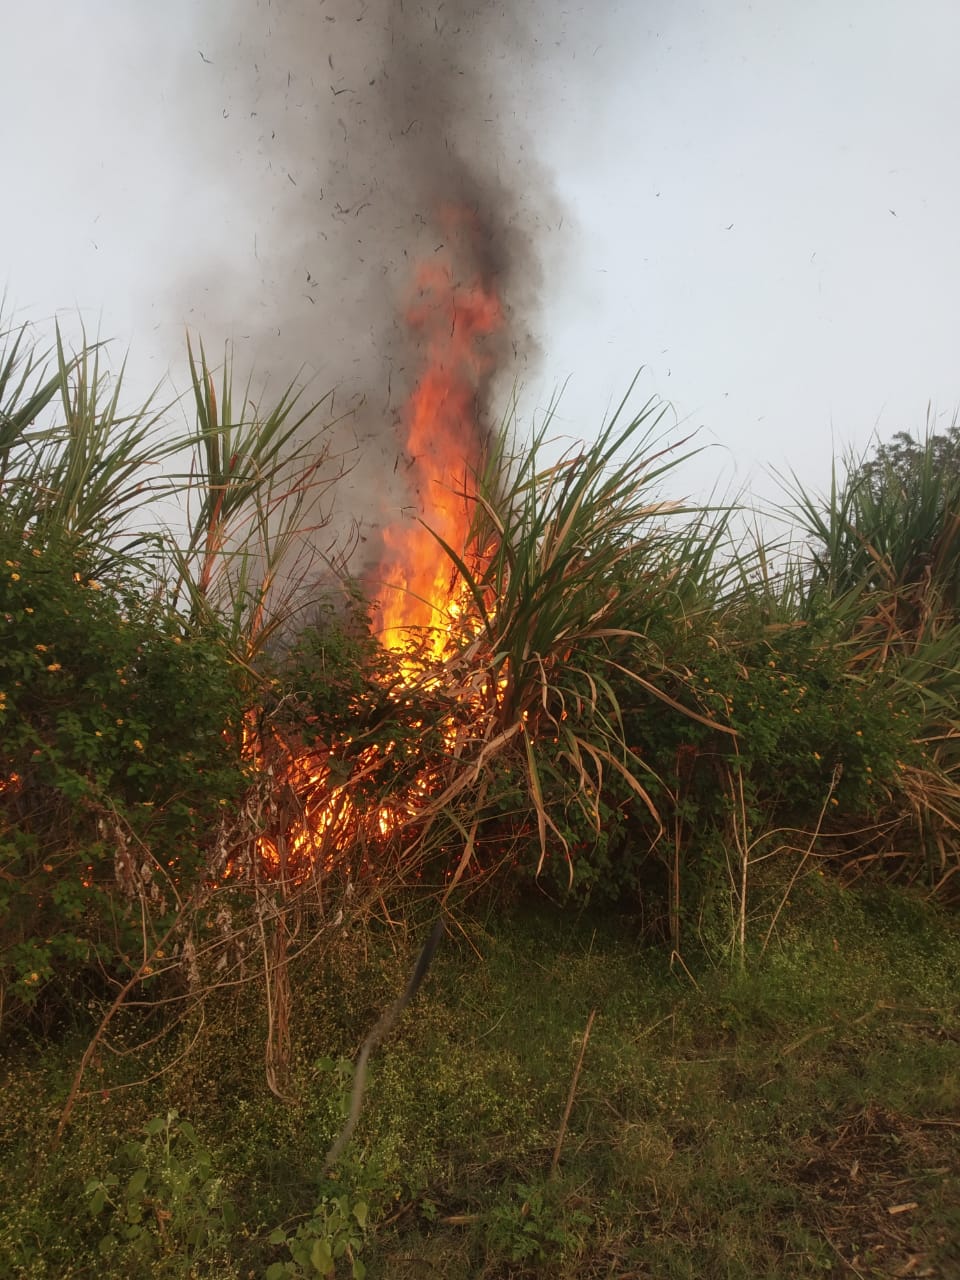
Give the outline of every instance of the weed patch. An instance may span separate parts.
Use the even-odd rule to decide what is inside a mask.
[[[225,995],[176,1071],[163,1069],[183,1048],[163,1043],[125,1057],[102,1056],[59,1152],[44,1155],[76,1046],[20,1045],[5,1062],[0,1178],[0,1273],[28,1277],[201,1277],[330,1275],[405,1280],[437,1273],[457,1278],[638,1276],[658,1280],[723,1280],[860,1274],[871,1279],[916,1274],[947,1280],[956,1273],[960,1193],[960,1034],[954,1002],[960,935],[940,912],[894,894],[831,893],[825,913],[800,908],[824,900],[818,884],[785,914],[775,947],[730,970],[691,956],[686,971],[672,972],[663,954],[637,945],[632,919],[521,907],[492,924],[461,919],[464,942],[443,949],[413,1009],[371,1061],[367,1097],[353,1143],[328,1176],[321,1163],[348,1107],[352,1055],[391,991],[402,988],[415,951],[382,930],[294,971],[297,1003],[292,1102],[280,1102],[248,1068],[262,1029],[254,992]],[[565,1129],[561,1128],[589,1011],[597,1009]],[[136,1045],[136,1010],[130,1009],[116,1029]]]

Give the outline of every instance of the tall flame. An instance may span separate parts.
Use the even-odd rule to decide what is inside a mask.
[[[445,209],[441,219],[449,247],[440,248],[417,272],[413,298],[404,316],[423,353],[423,368],[404,412],[410,489],[417,500],[418,520],[402,519],[388,526],[383,533],[383,554],[377,576],[381,620],[380,643],[396,652],[406,650],[412,632],[420,636],[422,658],[438,660],[444,656],[459,614],[454,567],[437,538],[461,555],[468,553],[474,479],[482,461],[481,392],[495,362],[495,338],[505,322],[499,300],[478,269],[464,269],[460,263],[472,261],[476,230],[469,210]],[[261,874],[297,879],[330,869],[346,849],[399,831],[416,818],[439,783],[436,766],[426,764],[412,784],[379,806],[356,802],[351,785],[375,773],[396,748],[394,743],[368,745],[353,756],[348,778],[333,768],[340,750],[350,746],[350,739],[305,749],[299,754],[275,735],[270,741],[250,739],[251,754],[275,758],[274,775],[295,800],[295,814],[276,815],[272,834],[261,834],[257,844]],[[408,686],[424,678],[423,667],[400,660],[399,671]],[[459,729],[453,716],[444,731],[451,752]]]
[[[381,643],[393,650],[406,646],[411,628],[422,631],[427,654],[439,658],[451,617],[451,564],[434,533],[460,555],[465,551],[470,522],[469,495],[481,461],[483,433],[479,417],[478,391],[493,365],[490,340],[504,325],[500,301],[478,272],[458,278],[454,255],[443,251],[419,268],[416,279],[416,296],[406,313],[407,323],[422,343],[425,366],[405,411],[411,487],[418,497],[420,523],[407,518],[389,525],[383,533],[384,553],[380,568]]]

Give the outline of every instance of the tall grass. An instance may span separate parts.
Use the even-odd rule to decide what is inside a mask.
[[[282,629],[291,630],[291,616],[308,575],[341,564],[341,552],[332,536],[323,536],[331,517],[323,502],[344,474],[346,460],[333,455],[327,432],[305,432],[330,397],[305,404],[302,392],[289,385],[275,404],[262,410],[254,401],[249,380],[240,397],[234,395],[231,359],[228,352],[221,370],[219,392],[202,344],[197,355],[188,341],[188,355],[196,428],[184,442],[190,466],[179,478],[187,530],[184,545],[173,549],[176,571],[175,597],[183,593],[194,617],[206,615],[226,625],[231,641],[248,661]]]
[[[960,473],[942,464],[939,438],[929,435],[906,470],[872,467],[863,459],[849,459],[842,475],[835,463],[829,493],[821,497],[802,488],[795,480],[787,488],[809,543],[807,608],[826,610],[835,618],[850,680],[883,678],[892,715],[911,715],[917,722],[916,738],[923,758],[914,766],[904,769],[903,787],[891,796],[891,815],[900,809],[900,838],[919,845],[927,860],[926,879],[934,891],[944,890],[960,867],[950,848],[960,827],[960,773],[957,747],[960,732]],[[885,847],[877,853],[885,858],[892,851]],[[920,870],[913,862],[910,875]]]
[[[677,672],[666,681],[662,654],[646,633],[649,618],[663,611],[663,596],[703,576],[702,545],[719,543],[724,519],[704,532],[703,514],[660,496],[660,486],[690,454],[684,441],[669,444],[661,431],[666,407],[652,400],[631,413],[629,393],[591,443],[575,446],[555,461],[540,461],[549,450],[550,415],[528,445],[514,451],[507,430],[496,438],[476,487],[471,537],[476,559],[470,564],[442,542],[468,593],[467,633],[475,636],[447,663],[447,675],[465,691],[480,691],[469,748],[438,804],[463,803],[464,791],[479,813],[490,800],[489,774],[502,753],[513,755],[513,775],[522,779],[526,806],[536,819],[539,873],[552,845],[560,847],[572,880],[571,833],[582,824],[599,836],[612,776],[643,804],[659,831],[664,823],[649,787],[652,767],[625,731],[618,685],[622,677],[659,702],[665,714],[703,720],[693,698],[683,699],[667,688],[684,682]],[[468,867],[478,821],[474,817],[457,876]]]
[[[129,415],[120,411],[124,368],[114,377],[102,366],[102,345],[85,343],[77,353],[69,354],[58,327],[52,352],[36,351],[26,328],[0,334],[0,477],[3,524],[40,544],[67,547],[95,574],[105,576],[127,566],[146,572],[160,552],[158,533],[151,529],[147,511],[165,486],[161,467],[176,446],[161,431],[161,414],[149,402]]]

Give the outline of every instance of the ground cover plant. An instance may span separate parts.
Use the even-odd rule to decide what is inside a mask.
[[[958,1266],[958,1025],[955,996],[960,949],[956,928],[914,898],[891,892],[850,895],[816,874],[797,888],[770,949],[737,976],[690,953],[697,986],[660,949],[638,943],[635,917],[608,911],[572,914],[543,903],[487,904],[441,952],[417,1006],[372,1064],[365,1109],[353,1146],[335,1172],[323,1174],[322,1158],[341,1122],[352,1053],[385,994],[402,986],[418,944],[384,925],[349,930],[322,967],[305,959],[294,967],[298,1007],[290,1101],[279,1101],[251,1065],[263,1029],[253,989],[214,1001],[191,1054],[168,1072],[158,1049],[131,1058],[102,1053],[90,1088],[55,1159],[43,1155],[75,1047],[23,1045],[5,1064],[0,1270],[23,1276],[325,1275],[312,1260],[340,1254],[336,1274],[476,1276],[799,1277],[832,1274],[951,1276]],[[570,1087],[591,1010],[596,1010],[555,1171],[551,1173]],[[143,1032],[134,1019],[118,1027],[115,1049]]]
[[[192,399],[184,426],[151,405],[128,414],[98,346],[43,351],[20,329],[0,350],[0,1024],[9,1097],[1,1264],[13,1274],[302,1275],[665,1275],[950,1274],[954,1238],[957,938],[951,919],[958,863],[956,535],[960,491],[936,439],[848,466],[825,498],[792,489],[804,536],[788,550],[738,541],[730,508],[699,509],[673,497],[691,443],[670,438],[662,405],[625,402],[590,442],[556,457],[546,424],[521,448],[506,427],[490,436],[480,471],[462,481],[463,534],[429,533],[444,597],[388,645],[370,630],[376,599],[345,575],[350,543],[334,539],[332,512],[348,459],[333,456],[328,402],[309,405],[291,388],[271,407],[233,393],[229,362],[215,375],[202,347],[187,349]],[[352,1061],[439,916],[446,936],[430,993],[374,1057],[359,1129],[331,1170],[322,1161],[351,1104]]]

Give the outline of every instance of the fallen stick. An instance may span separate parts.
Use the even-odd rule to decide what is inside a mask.
[[[583,1063],[586,1049],[597,1009],[593,1008],[590,1012],[583,1035],[579,1055],[573,1075],[550,1167],[549,1178],[556,1176],[562,1148],[575,1097],[577,1086]]]
[[[367,1063],[371,1054],[393,1027],[400,1015],[415,995],[427,972],[444,932],[444,917],[442,913],[438,918],[431,933],[420,954],[414,970],[402,995],[389,1006],[363,1043],[355,1069],[349,1114],[341,1132],[328,1152],[323,1165],[323,1172],[327,1173],[339,1160],[350,1141],[360,1116],[366,1081]]]

